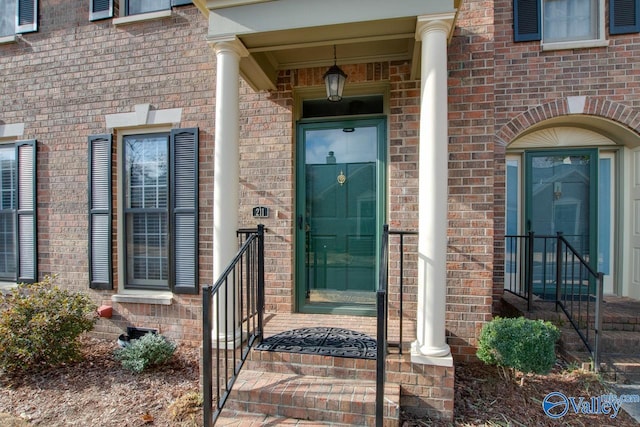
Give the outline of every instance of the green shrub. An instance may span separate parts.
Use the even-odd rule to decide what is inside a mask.
[[[555,342],[560,338],[560,332],[553,324],[539,320],[530,320],[523,317],[515,318],[497,318],[484,325],[480,335],[477,353],[478,358],[485,363],[513,369],[525,373],[532,373],[545,374],[549,372],[555,363]]]
[[[130,341],[128,346],[116,350],[115,355],[116,359],[121,361],[123,367],[135,373],[139,373],[149,367],[162,364],[171,359],[177,346],[161,335],[152,333],[147,333],[138,339]]]
[[[15,371],[25,371],[45,366],[53,366],[76,360],[80,357],[80,344],[78,337],[83,333],[91,330],[97,320],[96,307],[89,296],[61,289],[54,284],[54,277],[47,276],[40,282],[29,284],[21,284],[8,294],[0,296],[0,369],[8,372]]]

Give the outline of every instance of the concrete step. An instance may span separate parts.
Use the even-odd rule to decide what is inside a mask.
[[[332,377],[258,371],[243,369],[236,382],[232,393],[223,414],[228,410],[309,421],[362,426],[375,426],[375,402],[376,388],[375,381],[355,379],[344,379]],[[398,384],[386,384],[385,391],[384,425],[397,427],[399,423],[399,409],[400,389]]]

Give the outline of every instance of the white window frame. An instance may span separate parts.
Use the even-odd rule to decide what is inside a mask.
[[[127,251],[127,244],[130,237],[127,231],[127,223],[126,219],[128,210],[127,195],[130,197],[129,190],[130,192],[129,183],[125,181],[126,165],[125,161],[126,153],[125,139],[130,136],[157,136],[166,138],[166,169],[170,170],[169,157],[169,149],[171,128],[165,131],[154,129],[151,131],[127,132],[118,138],[119,148],[118,152],[121,159],[119,164],[123,166],[118,168],[118,173],[122,187],[118,188],[118,192],[122,193],[122,203],[119,210],[122,214],[118,216],[122,223],[122,232],[117,234],[125,240],[122,246],[124,251],[120,253],[124,261],[125,280],[123,283],[125,288],[136,289],[142,289],[148,286],[151,289],[155,287],[155,290],[164,291],[165,289],[157,289],[159,285],[136,283],[131,283],[130,276],[129,259],[131,254]],[[167,174],[166,191],[166,203],[165,210],[166,216],[165,220],[167,229],[166,244],[165,248],[167,255],[165,262],[167,265],[167,277],[163,280],[152,281],[154,282],[165,282],[167,292],[169,289],[169,280],[170,268],[168,264],[170,259],[169,254],[169,218],[170,214],[169,207],[169,202],[171,191],[169,179],[169,174]]]
[[[171,305],[174,294],[169,290],[157,290],[135,289],[127,287],[126,230],[124,210],[125,206],[124,175],[124,169],[118,166],[116,184],[117,192],[117,212],[122,213],[117,215],[117,236],[118,270],[118,283],[122,284],[118,288],[118,293],[111,298],[118,302],[130,302],[149,303],[165,305]],[[158,133],[166,134],[171,132],[171,126],[160,126],[158,127],[139,127],[119,130],[117,136],[117,165],[124,165],[124,136]]]
[[[14,26],[13,33],[8,35],[0,36],[0,44],[6,43],[15,42],[17,35],[23,33],[34,32],[38,30],[38,14],[39,0],[22,0],[26,3],[31,3],[26,10],[31,12],[33,12],[25,17],[31,18],[27,22],[21,25],[20,22],[20,0],[15,0]]]
[[[590,40],[560,41],[562,42],[545,42],[545,21],[544,17],[545,11],[545,4],[547,0],[542,0],[542,5],[540,13],[541,39],[541,46],[543,51],[570,49],[596,47],[608,46],[609,42],[605,37],[605,0],[596,0],[598,9],[596,18],[597,34],[595,38]]]

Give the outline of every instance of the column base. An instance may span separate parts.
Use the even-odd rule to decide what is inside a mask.
[[[449,346],[445,344],[445,347],[430,349],[429,354],[424,354],[419,347],[417,341],[414,341],[411,345],[411,363],[449,367],[453,367],[453,358],[451,354]]]
[[[237,332],[226,335],[221,333],[218,337],[215,336],[215,332],[212,331],[212,348],[216,348],[229,350],[233,350],[239,347],[242,343],[246,341],[248,335],[247,335],[246,331],[240,331],[238,328]]]

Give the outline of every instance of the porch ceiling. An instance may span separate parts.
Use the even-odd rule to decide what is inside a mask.
[[[407,60],[412,62],[413,79],[419,77],[420,51],[419,42],[415,39],[417,16],[449,14],[455,12],[461,0],[404,0],[398,3],[385,0],[269,0],[193,0],[209,21],[208,37],[211,42],[238,39],[244,46],[250,55],[241,59],[240,70],[243,77],[256,90],[274,90],[278,70],[317,67],[328,67],[334,63],[333,46],[336,46],[337,64],[365,63],[394,60]]]

